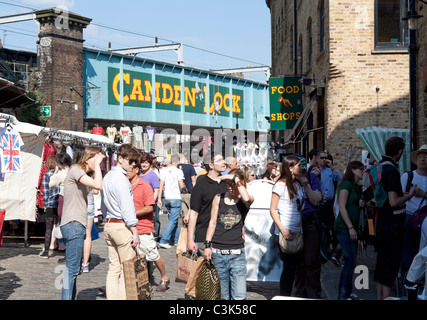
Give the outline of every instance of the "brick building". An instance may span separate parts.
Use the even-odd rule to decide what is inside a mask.
[[[418,13],[423,16],[418,22],[419,23],[417,33],[417,42],[419,49],[417,56],[417,94],[418,98],[417,103],[417,146],[419,147],[427,143],[427,4],[423,5],[418,1],[417,7]]]
[[[91,21],[91,19],[69,12],[59,10],[54,8],[36,11],[35,16],[40,26],[37,54],[40,77],[40,90],[44,95],[44,104],[52,106],[52,113],[51,117],[47,118],[47,126],[54,128],[78,131],[83,131],[84,107],[84,80],[83,67],[84,63],[83,56],[83,30]]]
[[[406,13],[407,3],[403,0],[356,0],[352,1],[304,0],[265,0],[271,13],[272,59],[272,76],[300,75],[305,80],[303,103],[304,108],[311,108],[306,112],[301,133],[297,128],[290,142],[281,140],[287,145],[287,151],[294,151],[306,154],[312,148],[329,150],[334,157],[338,167],[342,170],[350,160],[360,159],[363,146],[354,129],[375,126],[410,129],[409,110],[409,62],[407,22],[400,20]],[[418,111],[419,127],[425,130],[425,96],[420,89],[418,108],[423,105],[422,117]],[[418,131],[418,145],[425,143],[425,131]],[[280,134],[280,139],[287,137],[289,132]],[[425,54],[425,20],[423,49]],[[419,87],[423,85],[419,79]]]

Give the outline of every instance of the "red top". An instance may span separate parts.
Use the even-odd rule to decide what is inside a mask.
[[[97,135],[101,135],[105,132],[104,131],[102,127],[94,127],[92,131],[92,133]]]
[[[139,177],[138,178],[138,182],[134,185],[132,185],[133,191],[133,197],[134,201],[135,211],[137,211],[147,206],[154,206],[155,204],[153,190],[151,186],[146,182]],[[148,234],[152,232],[155,232],[154,225],[153,213],[144,215],[142,218],[138,217],[137,229],[140,234]]]

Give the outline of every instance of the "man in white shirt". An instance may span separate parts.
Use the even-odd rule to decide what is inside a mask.
[[[409,218],[419,207],[427,204],[427,145],[423,145],[420,149],[412,152],[410,157],[412,162],[416,165],[417,169],[409,173],[404,173],[401,177],[402,190],[404,193],[409,191],[415,186],[419,187],[414,197],[406,202],[406,221],[404,239],[401,274],[406,274],[415,256],[425,245],[427,240],[424,233],[427,226],[426,222],[423,223],[422,234],[419,234],[413,231],[407,224]]]
[[[185,192],[187,192],[184,182],[184,175],[182,170],[178,169],[179,159],[179,155],[174,153],[171,157],[171,164],[167,167],[161,170],[160,173],[158,204],[160,209],[162,206],[162,201],[163,186],[164,190],[165,206],[169,213],[169,221],[164,231],[159,243],[159,246],[166,249],[171,248],[171,242],[174,246],[178,241],[179,237],[178,221],[180,214],[182,205],[181,194],[181,189]]]
[[[104,235],[107,244],[110,263],[107,275],[106,288],[107,300],[126,300],[126,294],[122,264],[123,262],[135,257],[136,253],[135,249],[139,247],[140,241],[138,231],[136,226],[138,221],[134,207],[132,187],[126,175],[128,171],[132,168],[132,164],[139,159],[140,154],[134,147],[129,144],[124,144],[119,147],[117,151],[117,165],[113,167],[111,171],[106,174],[103,180],[101,193],[102,197],[101,211],[105,220]]]

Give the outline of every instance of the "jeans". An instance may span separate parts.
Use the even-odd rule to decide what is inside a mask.
[[[166,226],[161,239],[160,243],[164,244],[170,242],[175,245],[178,242],[180,230],[178,228],[178,220],[181,212],[182,202],[180,199],[165,199],[165,205],[169,213],[169,220]]]
[[[295,278],[296,274],[297,267],[304,258],[304,254],[303,251],[293,254],[285,254],[280,251],[280,257],[283,262],[283,267],[280,278],[280,295],[285,296],[291,296]]]
[[[341,246],[342,251],[343,255],[343,265],[339,283],[338,288],[338,300],[345,300],[349,298],[352,292],[352,279],[354,270],[356,266],[357,260],[356,250],[357,246],[357,241],[352,241],[348,231],[336,230],[335,229],[335,233]]]
[[[246,275],[247,277],[246,262],[245,250],[243,247],[241,255],[232,254],[228,255],[224,255],[212,252],[212,260],[215,266],[221,286],[221,300],[246,300]]]
[[[72,221],[63,226],[61,226],[61,230],[66,247],[66,252],[65,256],[66,260],[66,268],[64,273],[62,293],[62,300],[76,300],[76,278],[79,273],[82,259],[84,238],[86,233],[86,228],[80,223],[76,221]]]
[[[321,241],[321,230],[319,225],[315,222],[303,223],[303,236],[304,238],[303,255],[300,260],[297,261],[297,266],[296,266],[294,283],[295,287],[295,296],[298,297],[320,299],[322,290],[320,281],[321,275],[320,247]]]

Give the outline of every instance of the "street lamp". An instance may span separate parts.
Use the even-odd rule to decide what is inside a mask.
[[[416,6],[416,0],[408,0],[408,11],[406,17],[402,18],[402,20],[408,20],[409,36],[409,51],[410,73],[410,124],[411,146],[411,150],[416,150],[417,148],[416,136],[417,124],[416,114],[417,98],[417,53],[418,49],[417,44],[416,33],[418,25],[418,19],[423,17],[417,13]],[[424,3],[426,3],[422,0],[419,0]]]

